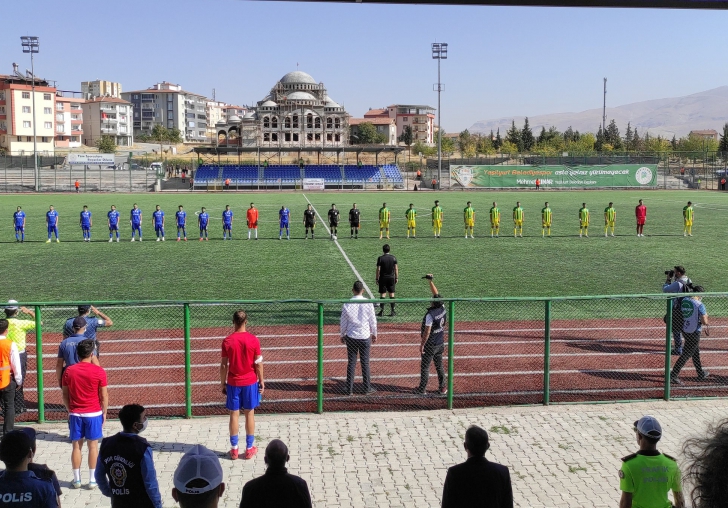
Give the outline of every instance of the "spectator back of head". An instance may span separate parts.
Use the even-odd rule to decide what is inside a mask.
[[[77,354],[80,360],[88,358],[92,356],[95,346],[94,341],[90,339],[86,339],[78,343],[77,348]]]
[[[9,322],[5,319],[0,319],[0,335],[4,335],[7,331],[9,326]]]
[[[215,453],[201,445],[196,445],[183,455],[174,473],[173,482],[181,508],[205,507],[211,504],[212,500],[222,494],[217,490],[223,480],[223,471],[218,458]]]
[[[484,429],[473,425],[468,428],[465,435],[465,444],[469,452],[476,457],[483,457],[489,448],[489,438],[487,433]]]
[[[18,430],[7,433],[0,442],[0,460],[5,464],[7,468],[16,468],[31,454],[31,441],[27,434]]]
[[[265,461],[269,467],[284,467],[289,457],[287,445],[278,439],[274,439],[267,445],[265,453]]]

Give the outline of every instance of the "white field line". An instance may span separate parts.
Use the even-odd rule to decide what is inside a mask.
[[[374,298],[373,294],[366,283],[364,278],[360,274],[347,255],[339,243],[337,238],[334,242],[359,281],[363,283],[364,288],[370,299]],[[319,219],[329,234],[332,234],[326,223],[321,216],[317,210],[310,201],[304,193],[303,196],[306,200],[311,205]]]

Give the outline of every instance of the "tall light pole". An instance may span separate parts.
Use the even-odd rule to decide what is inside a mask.
[[[438,113],[438,185],[441,186],[442,160],[442,154],[441,139],[442,135],[441,128],[441,102],[440,98],[441,92],[444,88],[444,86],[441,82],[440,75],[440,63],[442,59],[447,59],[448,43],[432,43],[432,58],[438,60],[438,81],[434,88],[438,93],[438,105],[437,109]]]
[[[39,191],[39,175],[37,153],[36,124],[35,84],[34,63],[33,55],[39,52],[39,38],[35,36],[21,36],[21,43],[24,53],[30,53],[31,57],[32,92],[32,114],[33,142],[34,167],[35,183],[35,191]]]

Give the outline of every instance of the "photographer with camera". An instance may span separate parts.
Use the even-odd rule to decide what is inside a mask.
[[[683,317],[683,326],[682,330],[685,338],[685,346],[684,351],[674,365],[670,377],[671,383],[680,385],[683,382],[678,377],[681,371],[688,359],[692,358],[697,375],[699,381],[703,381],[710,376],[707,370],[704,370],[701,363],[699,345],[701,333],[704,329],[706,336],[709,336],[708,322],[708,314],[699,294],[705,291],[702,286],[697,285],[692,288],[693,293],[688,297],[684,298],[680,310]]]
[[[446,319],[446,312],[443,302],[436,300],[441,298],[433,281],[434,275],[428,274],[422,278],[428,280],[433,300],[422,321],[421,330],[421,343],[419,347],[421,358],[421,373],[420,384],[415,390],[416,394],[424,395],[429,378],[429,371],[430,363],[434,361],[438,379],[438,394],[446,395],[445,375],[442,362],[442,358],[444,350],[444,339]]]
[[[673,269],[664,272],[667,278],[663,286],[663,293],[689,293],[692,288],[692,282],[686,275],[686,271],[683,266],[677,265]],[[674,346],[672,351],[672,355],[681,355],[683,351],[683,341],[682,337],[683,321],[683,317],[681,309],[681,304],[684,298],[674,298],[672,308],[672,326]]]

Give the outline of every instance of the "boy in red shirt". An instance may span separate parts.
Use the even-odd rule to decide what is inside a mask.
[[[251,237],[251,231],[255,229],[255,239],[258,240],[258,210],[255,208],[253,203],[251,203],[250,207],[247,211],[248,238],[249,240]]]
[[[255,428],[254,411],[259,404],[265,387],[263,373],[263,359],[258,338],[252,334],[246,331],[247,316],[244,310],[239,310],[233,314],[234,333],[224,339],[222,345],[220,375],[223,395],[226,395],[226,407],[230,412],[230,421],[229,426],[231,447],[230,456],[233,461],[238,458],[239,417],[241,405],[244,413],[246,437],[246,450],[243,458],[249,460],[257,453],[257,449],[254,445],[254,432]]]
[[[98,442],[103,436],[103,427],[106,417],[108,402],[107,379],[105,371],[99,366],[92,363],[92,358],[95,345],[93,340],[88,339],[80,342],[77,346],[77,353],[80,361],[64,370],[62,381],[63,402],[69,413],[69,429],[73,448],[71,457],[73,472],[72,488],[77,489],[81,487],[81,473],[82,449],[85,438],[88,445],[89,489],[94,489],[97,485],[94,478],[94,473],[98,456]]]
[[[643,202],[641,198],[638,205],[635,210],[637,225],[637,237],[644,237],[643,231],[644,225],[646,221],[646,207]]]

